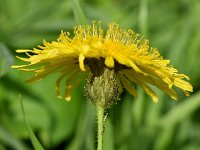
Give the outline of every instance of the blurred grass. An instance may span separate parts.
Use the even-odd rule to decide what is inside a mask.
[[[23,113],[24,121],[28,130],[30,139],[33,147],[34,147],[35,150],[44,150],[44,149],[41,144],[36,137],[29,124],[27,120],[26,119],[25,113],[23,105],[23,101],[22,100],[21,95],[19,95],[19,99],[21,104],[21,108]]]
[[[110,22],[114,21],[120,24],[124,28],[131,28],[145,36],[150,40],[151,46],[157,47],[164,57],[171,60],[172,64],[182,72],[189,75],[194,88],[194,93],[188,98],[179,92],[179,101],[173,101],[165,94],[157,90],[160,100],[158,104],[152,103],[148,96],[138,87],[139,93],[137,99],[132,97],[126,93],[122,93],[121,100],[111,109],[107,111],[108,115],[105,125],[104,144],[105,150],[132,150],[136,149],[143,150],[196,150],[200,149],[200,97],[199,92],[200,86],[200,71],[199,67],[200,61],[200,22],[199,18],[200,14],[200,1],[196,0],[168,0],[164,1],[160,0],[115,0],[74,0],[36,0],[32,1],[20,0],[0,0],[0,76],[0,149],[4,150],[11,149],[33,149],[27,129],[24,122],[21,108],[17,95],[22,94],[26,118],[39,141],[44,145],[45,149],[86,150],[95,150],[96,140],[94,110],[83,95],[83,84],[73,91],[71,103],[58,100],[55,95],[55,83],[56,75],[52,75],[43,81],[32,84],[28,84],[24,82],[32,74],[19,72],[9,68],[13,63],[13,58],[14,50],[20,48],[30,49],[41,43],[43,38],[48,41],[57,39],[61,29],[65,31],[72,31],[74,25],[81,23],[90,22],[97,19],[102,20],[104,28]],[[22,63],[16,60],[16,64]]]

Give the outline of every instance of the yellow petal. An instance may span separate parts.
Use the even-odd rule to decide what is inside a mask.
[[[135,73],[131,74],[128,70],[125,70],[120,73],[123,73],[130,81],[134,82],[142,87],[148,95],[150,95],[153,100],[153,101],[157,103],[158,102],[158,98],[154,91],[146,84],[144,83],[148,81],[144,79],[148,77],[141,75],[137,73]]]
[[[63,78],[67,76],[67,75],[71,70],[72,69],[67,69],[66,72],[62,73],[62,74],[56,81],[56,93],[57,97],[63,98],[60,96],[60,83],[63,79]]]
[[[84,65],[84,60],[85,58],[83,54],[80,54],[79,57],[79,64],[80,68],[82,71],[86,71]]]
[[[117,79],[117,84],[119,93],[121,93],[123,90],[122,84],[120,80],[120,76],[118,74]]]
[[[138,67],[135,63],[130,60],[129,59],[128,63],[135,71],[144,75],[148,75],[148,74],[144,72],[140,69]]]
[[[72,85],[67,85],[65,91],[65,100],[69,102],[71,99],[71,91]]]
[[[142,86],[142,87],[148,95],[150,95],[154,102],[157,103],[158,102],[158,98],[154,91],[148,86],[145,84],[140,85]]]
[[[74,80],[75,82],[74,78],[75,80],[80,71],[77,70],[71,74],[66,81],[65,88],[65,100],[69,102],[71,100],[71,96],[72,86],[74,87]]]
[[[27,64],[29,65],[24,65],[16,66],[14,65],[10,67],[12,68],[21,68],[33,65],[31,64]]]
[[[17,56],[15,57],[17,58],[24,61],[29,62],[30,62],[30,59],[28,58],[24,58]]]
[[[179,78],[175,78],[174,83],[174,85],[178,87],[183,90],[193,92],[193,88],[191,84],[186,81],[183,80]]]
[[[113,57],[106,57],[105,62],[106,66],[112,68],[114,67],[114,61]]]
[[[144,82],[151,84],[164,91],[168,94],[169,94],[170,97],[175,100],[177,99],[177,95],[175,91],[171,88],[169,88],[167,84],[165,82],[158,78],[156,78],[152,76],[144,76],[135,72],[136,71],[125,70],[123,71],[122,71],[127,78],[131,81],[136,83],[137,84]],[[135,80],[137,79],[138,81]]]
[[[136,96],[137,94],[136,90],[135,89],[126,78],[122,75],[120,75],[120,78],[124,87],[132,96]]]
[[[149,84],[150,82],[153,86],[154,85],[160,89],[166,92],[172,99],[177,100],[177,93],[171,88],[169,88],[169,87],[165,82],[160,79],[154,78],[155,77],[150,77],[150,78],[149,82],[150,80]]]
[[[31,52],[33,52],[33,50],[25,49],[19,49],[15,51],[18,53]]]

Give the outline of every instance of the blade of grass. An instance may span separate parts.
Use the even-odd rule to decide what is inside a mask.
[[[74,138],[71,144],[67,147],[66,146],[66,150],[71,150],[84,149],[86,145],[83,143],[85,143],[87,139],[88,133],[89,132],[91,131],[92,127],[93,120],[94,120],[91,111],[92,113],[92,107],[87,103],[83,103],[81,108],[80,117],[77,128],[75,137]]]
[[[86,24],[87,22],[86,16],[85,15],[80,5],[78,0],[72,0],[72,7],[75,19],[77,24]]]
[[[14,59],[8,48],[6,47],[4,43],[0,42],[0,77],[6,74],[10,68],[11,64],[12,65],[14,61]]]
[[[136,97],[134,101],[133,99],[134,102],[132,106],[132,115],[135,127],[139,127],[142,123],[142,121],[144,110],[144,101],[145,97],[143,89],[139,88],[138,89],[138,94],[137,99]]]
[[[103,146],[105,150],[107,149],[108,150],[114,150],[114,141],[115,137],[114,139],[113,127],[112,123],[110,119],[109,117],[106,121],[105,119],[105,127],[104,131],[105,129],[103,137],[104,141]]]
[[[140,31],[143,35],[148,36],[148,7],[147,0],[141,0],[140,3],[140,7],[139,18],[138,17],[139,21],[138,19]]]
[[[189,116],[196,110],[200,107],[200,92],[198,92],[198,93],[192,96],[185,101],[180,104],[172,109],[172,110],[168,112],[165,116],[161,118],[159,124],[158,124],[161,129],[161,131],[158,139],[155,145],[155,148],[153,149],[157,150],[166,149],[166,148],[170,143],[171,142],[174,131],[176,125],[185,119]]]
[[[25,113],[22,100],[21,95],[19,95],[19,97],[21,104],[21,108],[23,113],[24,121],[27,127],[30,137],[31,142],[35,150],[44,150],[44,149],[40,143],[39,141],[34,134],[34,133],[31,128],[29,124],[26,119]]]
[[[27,148],[23,145],[24,144],[20,142],[22,141],[20,141],[9,132],[1,125],[0,126],[0,141],[6,145],[8,145],[12,148],[18,150],[27,150]],[[1,150],[1,146],[0,148]]]
[[[170,126],[173,126],[180,122],[190,115],[200,107],[200,92],[198,92],[198,93],[192,96],[185,101],[180,104],[179,105],[175,107],[170,111],[163,117],[161,119],[159,123],[159,126],[163,128]]]
[[[174,131],[174,127],[172,126],[168,126],[170,127],[165,128],[160,132],[159,137],[160,138],[157,138],[155,145],[153,149],[156,150],[163,150],[167,148],[170,143],[171,142]]]

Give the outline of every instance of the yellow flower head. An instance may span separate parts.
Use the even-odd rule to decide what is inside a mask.
[[[30,82],[42,79],[48,75],[57,72],[62,73],[56,82],[56,86],[57,96],[60,96],[60,83],[63,78],[68,77],[66,81],[66,88],[65,99],[70,100],[70,89],[81,80],[76,79],[77,75],[91,72],[90,62],[94,60],[104,62],[105,67],[114,69],[117,74],[118,82],[118,87],[122,89],[123,88],[128,91],[131,95],[136,96],[136,91],[132,84],[134,83],[140,85],[148,95],[150,95],[154,102],[158,101],[157,95],[155,93],[148,85],[152,85],[166,92],[171,98],[176,99],[177,95],[173,88],[178,87],[188,96],[193,90],[192,86],[188,82],[182,79],[189,79],[185,74],[178,74],[178,70],[169,65],[170,61],[162,58],[156,48],[149,48],[149,41],[143,37],[131,30],[125,30],[120,28],[118,24],[112,23],[108,25],[108,29],[105,34],[99,22],[93,22],[92,26],[88,25],[84,26],[79,25],[74,27],[74,37],[70,37],[70,34],[62,31],[57,41],[50,42],[43,41],[44,45],[32,50],[17,50],[18,53],[27,53],[28,58],[17,57],[20,59],[29,63],[28,65],[12,66],[12,68],[17,68],[24,71],[32,71],[36,74],[29,80]],[[34,69],[29,69],[32,65]],[[98,65],[96,68],[91,69],[98,69]]]

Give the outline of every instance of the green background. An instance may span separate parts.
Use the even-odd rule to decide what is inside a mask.
[[[31,49],[42,43],[43,39],[50,41],[57,39],[61,30],[72,32],[73,26],[85,22],[84,14],[90,24],[94,20],[102,20],[104,28],[110,22],[117,22],[123,28],[130,28],[143,35],[149,40],[152,47],[157,47],[164,58],[170,59],[174,67],[179,69],[179,72],[189,75],[190,81],[194,88],[194,91],[190,97],[185,97],[178,89],[179,101],[172,101],[164,92],[155,89],[159,96],[159,101],[156,105],[138,86],[138,97],[134,98],[124,91],[121,96],[121,100],[112,108],[106,111],[107,117],[105,122],[104,141],[104,150],[199,150],[200,148],[200,80],[200,18],[200,0],[79,0],[81,1],[65,0],[0,0],[0,150],[25,150],[34,149],[41,149],[41,145],[46,149],[73,150],[94,150],[96,146],[96,121],[94,108],[88,100],[84,97],[83,90],[84,85],[81,85],[72,92],[72,102],[67,102],[57,98],[55,92],[55,83],[57,75],[51,75],[41,81],[31,84],[24,82],[34,74],[30,73],[19,72],[15,69],[10,69],[11,64],[23,64],[20,61],[15,59],[15,49]],[[21,105],[22,100],[26,119],[25,124]],[[34,136],[31,131],[33,131],[37,139]]]

